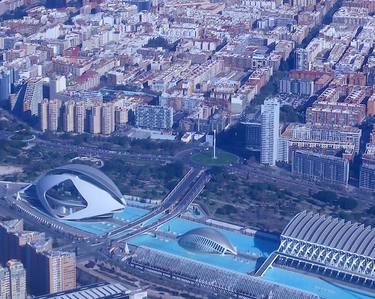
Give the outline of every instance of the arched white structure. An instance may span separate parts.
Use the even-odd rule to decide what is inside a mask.
[[[289,223],[284,230],[281,236],[281,242],[278,252],[282,254],[280,261],[285,264],[295,267],[301,267],[326,274],[333,277],[363,285],[367,287],[375,288],[375,229],[369,226],[365,227],[363,224],[348,222],[342,219],[335,218],[304,211],[296,215]]]
[[[113,213],[123,210],[125,203],[121,193],[114,183],[105,175],[97,169],[85,165],[77,164],[71,164],[65,166],[59,167],[50,171],[46,174],[40,177],[34,184],[39,202],[48,213],[56,218],[66,220],[78,220],[112,216]]]
[[[180,246],[190,251],[201,253],[210,254],[232,254],[237,255],[237,251],[236,249],[225,236],[216,230],[206,227],[200,227],[192,230],[178,237],[178,242]]]

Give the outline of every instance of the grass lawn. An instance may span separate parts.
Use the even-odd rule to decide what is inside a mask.
[[[237,161],[238,159],[239,158],[235,155],[221,150],[217,150],[216,159],[213,158],[213,153],[212,149],[207,151],[201,152],[195,155],[193,155],[192,159],[194,162],[209,165],[224,165],[233,163]]]

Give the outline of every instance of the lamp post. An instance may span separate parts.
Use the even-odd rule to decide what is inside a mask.
[[[214,130],[213,135],[213,159],[217,159],[216,154],[216,130]]]

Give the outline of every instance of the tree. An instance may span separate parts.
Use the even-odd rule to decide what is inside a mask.
[[[224,215],[228,215],[232,213],[236,213],[237,211],[237,209],[233,206],[229,204],[226,204],[222,207],[217,209],[216,212],[218,214]]]
[[[166,180],[171,180],[175,178],[180,178],[183,176],[184,172],[184,164],[178,161],[172,163],[170,163],[166,165],[161,169]]]
[[[208,172],[212,177],[212,181],[215,183],[221,184],[225,181],[228,174],[225,168],[218,166],[214,166],[208,170]]]
[[[375,215],[375,206],[371,207],[367,210],[367,213],[371,215]]]
[[[337,202],[337,195],[335,192],[331,191],[327,191],[323,190],[324,191],[318,191],[317,193],[313,194],[313,197],[318,200],[322,202],[333,204],[333,203]]]
[[[300,121],[300,117],[299,115],[293,107],[289,105],[285,105],[281,107],[280,112],[280,120],[283,122],[298,122]]]
[[[350,197],[340,197],[338,201],[338,204],[340,208],[347,210],[351,210],[356,208],[358,203],[357,202],[356,200]]]
[[[169,44],[168,40],[160,36],[158,37],[149,39],[147,45],[146,43],[145,47],[153,48],[157,48],[160,47],[167,50],[171,50],[171,51],[175,48],[175,44]]]

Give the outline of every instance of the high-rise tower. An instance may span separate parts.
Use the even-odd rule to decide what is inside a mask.
[[[279,133],[279,123],[280,105],[277,98],[267,98],[261,108],[261,163],[267,165],[274,166],[276,163],[278,155]]]

